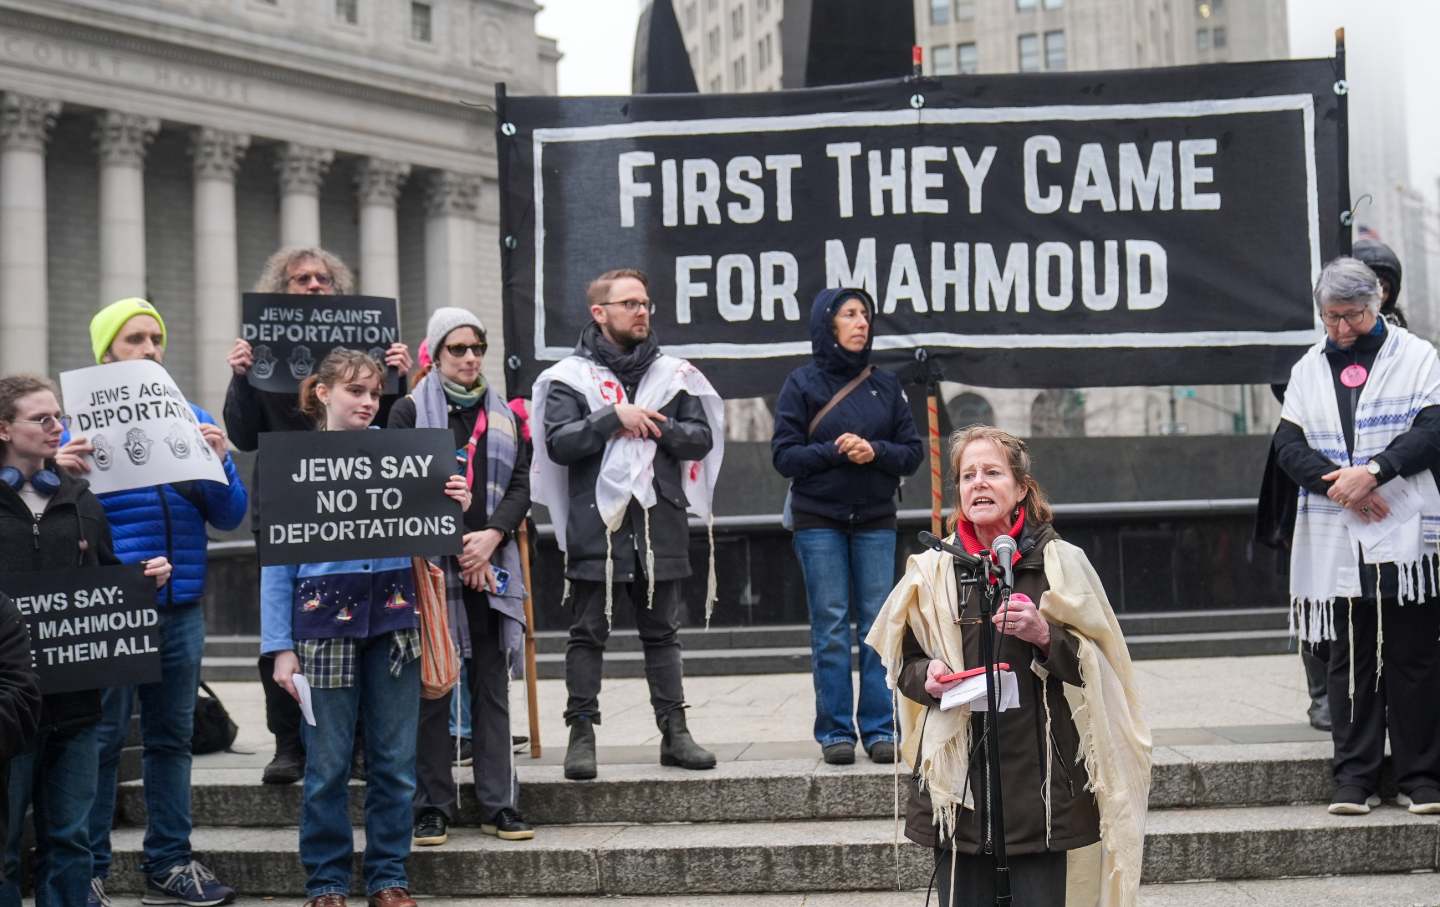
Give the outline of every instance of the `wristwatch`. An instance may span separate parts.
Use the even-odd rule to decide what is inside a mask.
[[[1382,471],[1381,463],[1375,459],[1371,459],[1368,463],[1366,467],[1369,473],[1377,479],[1378,482]]]

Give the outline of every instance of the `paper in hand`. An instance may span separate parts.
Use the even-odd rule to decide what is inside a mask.
[[[941,698],[941,710],[948,710],[961,706],[969,706],[972,712],[988,711],[987,677],[983,673],[964,680],[944,693]],[[1019,707],[1018,681],[1014,671],[999,671],[1000,687],[998,698],[998,711],[1004,711]]]
[[[1365,522],[1351,509],[1342,510],[1342,519],[1353,537],[1365,549],[1368,556],[1370,550],[1380,545],[1390,535],[1420,513],[1422,502],[1420,495],[1406,481],[1392,481],[1378,487],[1377,492],[1389,509],[1389,514],[1385,519],[1374,522]],[[1385,558],[1372,558],[1377,561]]]
[[[305,721],[312,727],[316,726],[316,721],[313,710],[312,689],[303,674],[295,673],[292,677],[292,682],[299,697],[299,704]]]

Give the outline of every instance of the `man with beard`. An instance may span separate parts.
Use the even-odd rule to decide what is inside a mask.
[[[723,405],[710,383],[689,362],[662,354],[649,325],[654,310],[644,273],[621,268],[600,274],[586,289],[592,322],[585,326],[574,354],[542,373],[534,386],[532,495],[550,509],[571,585],[572,620],[566,654],[567,706],[564,717],[571,730],[563,774],[572,780],[596,777],[595,726],[601,721],[598,699],[613,604],[617,600],[632,604],[643,649],[651,702],[662,737],[660,764],[692,769],[713,769],[716,757],[695,743],[686,726],[681,647],[677,636],[682,598],[681,580],[691,575],[687,509],[707,520],[723,449]],[[714,597],[712,574],[706,600]]]

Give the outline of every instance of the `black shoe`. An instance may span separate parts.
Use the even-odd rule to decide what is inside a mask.
[[[494,835],[503,840],[528,840],[534,838],[534,830],[515,809],[507,807],[499,810],[489,823],[482,823],[481,831],[486,834]]]
[[[656,721],[662,733],[660,764],[664,766],[673,766],[693,770],[702,770],[713,769],[716,765],[716,756],[696,743],[687,728],[684,708],[679,708],[668,712]]]
[[[569,742],[564,761],[564,778],[572,780],[589,780],[597,777],[596,740],[593,725],[589,719],[577,716],[571,723]]]
[[[825,762],[832,765],[846,765],[853,764],[855,760],[855,747],[853,742],[847,741],[840,741],[822,746],[822,755]]]
[[[448,838],[448,825],[445,815],[438,810],[430,809],[421,813],[414,823],[412,840],[415,846],[434,846],[446,844]]]
[[[471,738],[458,738],[450,737],[450,752],[452,756],[452,766],[467,767],[473,765],[473,750]],[[458,755],[453,755],[457,753],[458,747]]]
[[[512,752],[518,755],[523,754],[528,747],[529,743],[529,736],[512,736],[511,740],[512,744]]]
[[[873,763],[890,765],[895,762],[896,754],[895,745],[892,741],[882,740],[873,744],[868,750],[868,754]]]
[[[1426,786],[1417,789],[1408,794],[1402,792],[1397,795],[1397,803],[1413,814],[1420,815],[1440,815],[1440,789],[1433,786]]]
[[[1362,787],[1355,785],[1342,785],[1337,788],[1327,811],[1333,815],[1346,815],[1351,816],[1368,814],[1372,808],[1380,804],[1380,799],[1377,795],[1369,793]]]
[[[277,742],[277,749],[274,756],[264,769],[262,775],[262,784],[281,785],[292,784],[300,780],[304,776],[305,766],[305,753],[297,744],[288,746]]]
[[[1328,732],[1332,731],[1332,722],[1328,696],[1323,696],[1312,700],[1307,713],[1309,722],[1312,727],[1319,731]]]

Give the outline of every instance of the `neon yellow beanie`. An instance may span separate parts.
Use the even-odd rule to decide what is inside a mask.
[[[92,319],[90,326],[92,347],[97,364],[102,363],[116,336],[129,320],[138,315],[147,315],[154,318],[160,325],[163,343],[168,334],[163,318],[149,301],[135,296],[116,301],[101,309]]]

